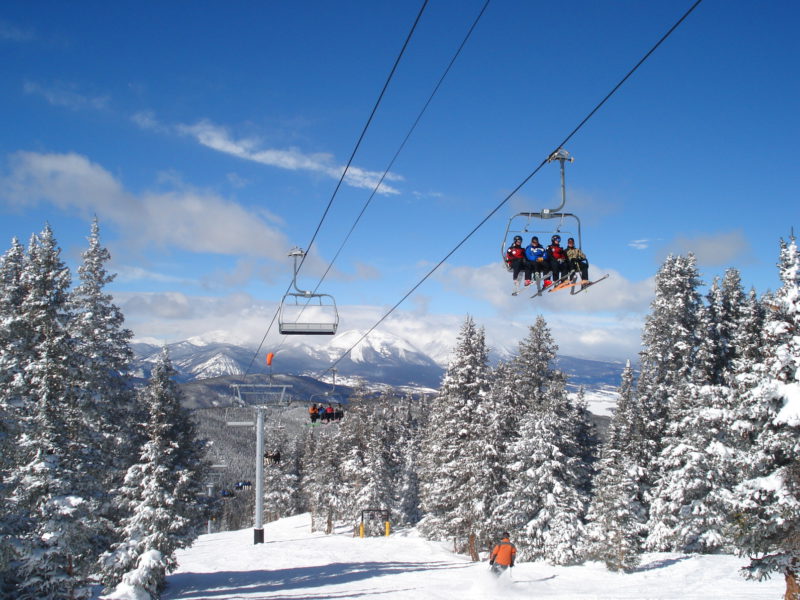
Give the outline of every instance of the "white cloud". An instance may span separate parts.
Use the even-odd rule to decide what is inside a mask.
[[[0,195],[14,205],[23,206],[47,203],[67,212],[76,212],[86,218],[96,214],[101,220],[113,222],[130,243],[143,247],[154,245],[215,254],[255,256],[285,262],[285,253],[290,244],[281,231],[268,225],[263,218],[238,204],[210,192],[180,188],[164,192],[149,192],[137,195],[129,192],[106,170],[79,154],[41,154],[30,152],[19,152],[11,156],[9,172],[0,179]]]
[[[115,267],[116,275],[115,281],[120,282],[145,281],[152,281],[164,283],[194,284],[196,282],[183,278],[176,277],[160,273],[142,268],[133,266],[122,265]]]
[[[688,236],[678,236],[661,250],[660,257],[660,263],[668,254],[681,255],[687,255],[690,251],[695,255],[698,265],[719,266],[726,266],[736,262],[747,261],[753,254],[752,246],[742,230],[738,229],[733,231],[716,233],[700,234],[692,237]]]
[[[648,248],[652,242],[652,240],[645,238],[641,238],[643,239],[632,240],[628,242],[628,246],[638,250],[643,250]]]
[[[126,317],[126,325],[128,321],[136,322],[138,316],[145,315],[151,321],[162,322],[166,320],[174,324],[171,328],[175,329],[175,323],[197,317],[198,313],[197,309],[198,305],[195,298],[191,299],[183,293],[177,292],[165,292],[134,295],[127,300],[122,300],[121,307]],[[143,335],[162,339],[162,335],[150,335],[146,333]]]
[[[153,112],[151,111],[141,111],[134,114],[130,117],[132,122],[142,129],[161,133],[165,133],[169,131],[169,128],[164,126],[157,121]]]
[[[105,96],[91,96],[76,92],[74,84],[62,84],[60,83],[50,87],[46,87],[34,82],[26,81],[23,88],[26,93],[41,96],[52,105],[68,108],[72,110],[90,109],[97,110],[108,109],[109,97]]]
[[[152,338],[171,342],[212,334],[218,339],[221,331],[227,332],[224,341],[254,346],[260,343],[277,310],[278,303],[258,300],[245,293],[219,297],[187,296],[177,293],[121,293],[115,295],[126,316],[126,325],[134,331],[137,339]],[[573,312],[544,314],[561,354],[599,360],[614,360],[637,359],[644,314],[590,314]],[[441,363],[446,365],[466,314],[428,314],[423,305],[411,303],[410,310],[399,309],[379,325],[378,330],[406,339]],[[524,304],[515,312],[504,312],[495,317],[475,317],[476,323],[485,328],[489,346],[502,352],[515,352],[519,341],[528,335],[528,329],[541,311],[534,304]],[[369,329],[385,314],[388,307],[369,305],[339,305],[340,331]],[[275,325],[264,343],[268,346],[293,342],[278,335]],[[313,336],[302,340],[305,344],[324,346],[329,338]]]
[[[197,140],[200,144],[212,149],[244,159],[266,165],[289,170],[301,170],[323,174],[334,179],[340,179],[345,166],[335,166],[331,155],[324,153],[307,154],[295,148],[283,149],[260,149],[260,140],[252,138],[234,139],[226,128],[214,124],[207,120],[202,120],[192,125],[177,125],[176,130]],[[373,189],[377,186],[382,174],[380,172],[368,171],[352,165],[348,170],[344,180],[350,186],[360,188]],[[377,190],[380,195],[399,194],[398,190],[386,183],[403,180],[401,176],[391,173],[387,173]],[[152,118],[142,121],[152,129]]]
[[[572,296],[567,289],[552,293],[546,292],[540,297],[531,298],[535,291],[534,284],[527,288],[523,288],[519,296],[511,296],[513,285],[511,275],[499,262],[479,267],[443,267],[435,276],[446,289],[486,301],[502,311],[525,309],[529,304],[535,305],[535,309],[554,312],[601,313],[617,312],[628,313],[642,312],[648,308],[653,296],[654,282],[652,278],[639,282],[632,282],[626,279],[617,271],[592,265],[590,269],[590,278],[595,281],[607,274],[609,278],[584,292]]]

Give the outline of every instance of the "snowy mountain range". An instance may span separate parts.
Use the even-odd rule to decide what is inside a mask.
[[[376,331],[360,342],[363,332],[358,330],[349,330],[336,335],[321,347],[312,346],[297,338],[281,345],[275,353],[272,370],[275,374],[304,376],[331,381],[331,373],[326,371],[336,360],[337,384],[352,385],[357,380],[370,384],[380,384],[398,387],[437,389],[446,368],[447,357],[440,356],[437,360],[407,340]],[[270,370],[265,361],[266,349],[257,353],[255,348],[201,338],[191,338],[187,340],[167,345],[180,382],[187,382],[220,377],[250,374],[269,374]],[[623,365],[619,363],[596,361],[559,355],[557,367],[568,374],[571,387],[583,386],[587,391],[614,390],[619,384]],[[134,343],[135,363],[135,374],[145,379],[162,348],[156,344]],[[508,354],[496,352],[491,357],[492,362],[507,358]],[[342,359],[343,354],[352,347],[352,351]]]

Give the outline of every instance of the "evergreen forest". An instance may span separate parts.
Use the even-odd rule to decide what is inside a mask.
[[[426,538],[451,542],[454,550],[478,560],[505,530],[511,532],[520,561],[543,560],[561,566],[599,560],[614,572],[636,569],[643,551],[742,555],[742,574],[748,578],[785,577],[788,598],[797,600],[800,544],[800,253],[793,237],[778,244],[779,289],[760,296],[745,289],[734,267],[704,283],[693,255],[667,257],[656,274],[654,297],[643,327],[638,377],[629,362],[618,385],[618,403],[607,432],[599,439],[582,393],[567,394],[567,377],[553,366],[558,348],[544,317],[536,316],[513,358],[491,365],[484,330],[470,315],[464,319],[443,380],[432,399],[356,390],[342,422],[293,432],[276,428],[267,432],[267,448],[282,448],[282,460],[265,462],[264,519],[268,521],[309,511],[313,529],[331,533],[335,524],[360,525],[364,509],[387,511],[393,528],[415,526]],[[26,599],[89,598],[98,585],[113,599],[115,590],[135,588],[145,597],[159,598],[167,574],[176,568],[175,551],[190,546],[212,521],[217,529],[241,529],[252,524],[253,485],[226,499],[214,485],[214,463],[238,460],[219,452],[235,441],[210,443],[210,432],[224,429],[213,414],[184,409],[169,355],[165,349],[147,381],[138,383],[131,374],[132,335],[106,287],[115,279],[105,268],[110,258],[95,220],[74,280],[49,225],[23,245],[14,239],[0,262],[0,598]],[[382,534],[383,521],[366,519],[366,535]]]

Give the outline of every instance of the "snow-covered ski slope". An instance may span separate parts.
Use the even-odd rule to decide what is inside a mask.
[[[707,556],[654,553],[646,554],[639,569],[631,574],[610,573],[599,562],[572,567],[557,567],[541,562],[519,564],[498,581],[489,573],[488,562],[472,563],[464,556],[453,554],[447,544],[433,543],[420,538],[415,530],[401,530],[386,538],[354,538],[351,531],[341,527],[332,535],[310,533],[310,516],[306,514],[281,520],[265,525],[265,544],[254,545],[252,529],[201,536],[192,547],[178,553],[179,569],[168,577],[168,587],[162,600],[292,600],[353,599],[398,600],[523,598],[573,600],[710,600],[760,600],[781,598],[784,585],[782,576],[763,582],[748,581],[739,576],[738,570],[747,560],[728,555]]]

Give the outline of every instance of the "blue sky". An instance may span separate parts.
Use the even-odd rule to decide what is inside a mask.
[[[290,247],[307,247],[422,2],[6,2],[0,5],[0,110],[5,116],[0,144],[0,240],[26,239],[49,221],[70,265],[76,265],[95,214],[119,277],[111,288],[137,338],[173,341],[199,335],[259,343],[291,278]],[[454,254],[380,327],[437,354],[446,353],[465,314],[474,315],[495,347],[513,347],[539,313],[545,316],[563,353],[591,358],[634,359],[652,293],[652,278],[666,254],[694,251],[706,282],[733,265],[758,292],[777,287],[778,240],[798,224],[799,51],[794,29],[800,15],[797,2],[705,1],[566,146],[576,161],[567,166],[567,211],[579,214],[593,278],[609,272],[611,278],[584,295],[511,298],[511,279],[499,260],[507,222],[514,213],[558,206],[560,193],[558,164],[545,166]],[[577,1],[564,6],[541,2],[493,0],[319,290],[335,296],[343,329],[369,328],[523,181],[689,7],[691,2]],[[483,5],[483,0],[430,0],[324,223],[297,282],[303,290],[315,287]],[[267,347],[281,339],[272,332]]]

